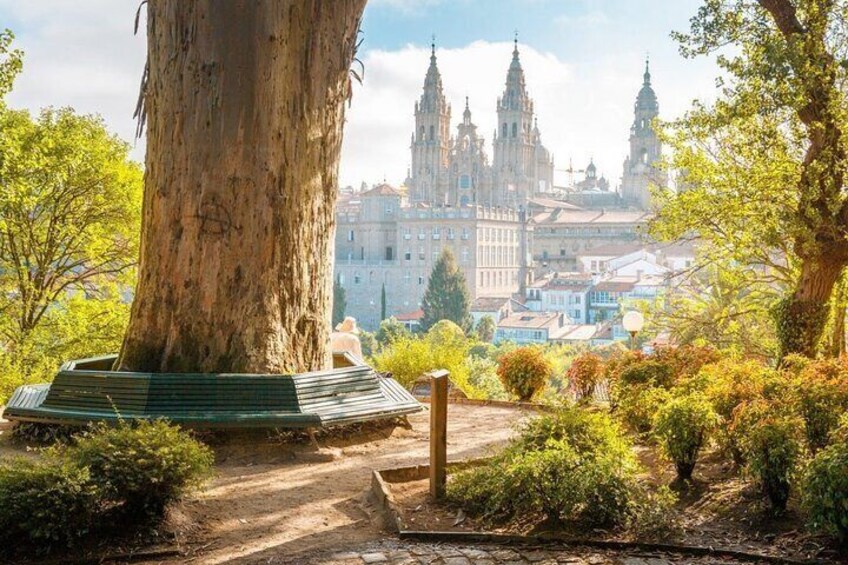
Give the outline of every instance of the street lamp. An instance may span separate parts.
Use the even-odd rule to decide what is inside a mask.
[[[623,316],[622,323],[625,330],[629,332],[631,340],[631,349],[635,349],[635,342],[636,336],[642,329],[644,325],[644,317],[639,311],[629,311]]]

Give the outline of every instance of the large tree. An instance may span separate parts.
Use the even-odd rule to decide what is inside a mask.
[[[421,330],[426,331],[441,320],[449,320],[467,332],[471,330],[472,320],[470,314],[471,299],[465,277],[457,265],[455,257],[450,248],[444,248],[434,266],[428,281],[422,302],[423,316],[421,322]]]
[[[321,369],[331,364],[329,337],[335,197],[345,106],[351,95],[351,67],[358,43],[359,26],[366,0],[195,0],[149,0],[147,11],[148,64],[144,86],[142,115],[147,124],[146,170],[139,283],[118,367],[125,370],[277,373]]]
[[[660,231],[669,236],[694,234],[706,240],[718,255],[757,269],[786,291],[776,308],[781,354],[798,353],[815,356],[828,318],[828,307],[835,286],[848,261],[848,199],[844,190],[848,153],[844,128],[848,111],[846,60],[848,56],[848,10],[844,1],[826,0],[705,0],[686,34],[675,34],[686,57],[719,53],[717,60],[724,73],[721,99],[711,106],[698,106],[674,127],[675,164],[686,172],[686,186],[690,190],[666,202],[660,213]]]

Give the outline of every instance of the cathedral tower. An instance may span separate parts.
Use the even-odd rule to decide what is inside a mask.
[[[541,144],[541,136],[534,122],[534,105],[526,90],[525,77],[519,56],[517,37],[514,44],[513,56],[507,75],[504,92],[497,102],[498,127],[495,132],[493,143],[493,158],[494,172],[497,178],[495,185],[495,198],[498,204],[516,207],[525,203],[527,199],[542,191],[548,190],[553,180],[553,164],[548,152]]]
[[[477,128],[472,119],[467,96],[463,116],[463,120],[457,127],[457,135],[450,152],[449,179],[448,183],[449,189],[448,203],[455,206],[461,206],[473,204],[492,205],[491,189],[492,185],[492,179],[491,170],[484,147],[484,140],[477,132]]]
[[[642,83],[643,84],[637,96],[634,108],[634,120],[630,134],[630,153],[624,162],[621,189],[621,197],[628,204],[644,209],[650,208],[650,185],[667,186],[667,178],[665,174],[656,167],[662,152],[662,144],[653,128],[653,121],[660,115],[657,97],[651,85],[651,76],[647,59]]]
[[[443,204],[447,197],[447,180],[446,176],[449,154],[451,106],[445,100],[440,73],[438,69],[434,42],[431,47],[430,63],[425,79],[422,96],[415,106],[415,130],[412,135],[411,148],[412,157],[410,177],[407,182],[410,188],[410,197],[413,201]]]

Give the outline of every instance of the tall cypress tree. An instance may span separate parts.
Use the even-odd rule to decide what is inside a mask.
[[[334,327],[344,320],[346,308],[346,293],[344,289],[340,284],[340,280],[337,278],[334,280],[333,291],[332,326]]]
[[[444,248],[431,273],[422,301],[423,317],[421,321],[421,328],[425,331],[438,322],[445,319],[454,322],[466,332],[470,330],[472,323],[470,312],[471,299],[465,277],[462,271],[458,268],[454,254],[449,248]]]
[[[387,303],[386,288],[385,283],[383,283],[381,293],[381,321],[387,319]]]

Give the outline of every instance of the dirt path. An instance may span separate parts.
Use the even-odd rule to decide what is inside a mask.
[[[373,469],[426,463],[428,454],[428,411],[410,417],[411,430],[400,427],[374,430],[348,438],[332,437],[319,440],[319,448],[307,443],[292,445],[258,434],[228,435],[225,441],[214,446],[217,458],[217,476],[208,489],[196,498],[185,502],[172,518],[180,544],[187,554],[170,563],[233,563],[302,562],[306,555],[338,550],[382,537],[377,513],[366,497]],[[475,406],[451,405],[449,413],[448,451],[451,460],[480,455],[509,438],[516,423],[526,415],[515,409]]]

